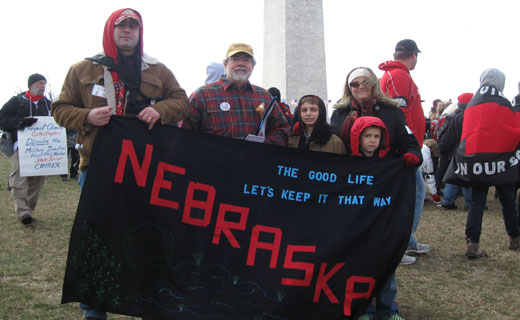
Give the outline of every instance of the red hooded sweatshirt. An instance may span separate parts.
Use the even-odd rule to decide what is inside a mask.
[[[140,47],[139,50],[142,57],[143,53],[143,25],[141,16],[139,12],[133,9],[129,8],[124,8],[115,11],[112,13],[106,22],[104,30],[103,39],[103,47],[105,55],[112,58],[117,60],[118,50],[114,38],[114,28],[117,21],[121,19],[130,18],[134,19],[139,21],[140,27],[140,39],[139,43]]]
[[[418,89],[411,76],[407,67],[402,63],[398,61],[387,61],[380,64],[379,68],[385,72],[380,81],[381,90],[389,96],[398,99],[400,102],[407,124],[417,139],[421,147],[423,143],[425,132],[425,118],[421,103],[421,98]]]
[[[136,20],[139,22],[140,28],[139,40],[137,49],[141,58],[143,54],[143,25],[141,16],[139,12],[130,8],[124,8],[115,11],[112,13],[106,22],[103,37],[103,47],[105,55],[113,59],[115,63],[117,63],[118,53],[118,49],[115,42],[114,35],[114,28],[117,23],[127,18],[131,18]],[[124,112],[125,89],[118,74],[114,69],[110,72],[112,76],[116,94],[116,102],[117,100],[116,113],[121,116]]]
[[[367,116],[363,116],[356,119],[353,125],[351,130],[350,139],[351,151],[353,156],[361,156],[359,148],[360,144],[360,136],[364,129],[374,126],[382,129],[382,135],[380,144],[374,155],[374,156],[383,157],[388,153],[390,141],[389,137],[389,133],[385,125],[381,119],[377,117]]]

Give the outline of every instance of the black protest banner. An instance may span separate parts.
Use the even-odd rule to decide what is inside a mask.
[[[203,134],[161,125],[149,131],[138,119],[113,117],[108,125],[100,130],[95,143],[71,236],[63,292],[62,302],[82,302],[100,310],[152,319],[342,319],[360,314],[386,279],[394,272],[407,245],[412,223],[415,195],[415,169],[405,167],[402,159],[352,158],[340,155],[304,151]]]
[[[518,148],[520,141],[520,130],[519,121],[511,107],[510,103],[497,88],[485,85],[480,88],[467,106],[464,112],[464,119],[460,144],[457,148],[443,180],[445,182],[457,185],[469,187],[474,186],[481,187],[506,184],[518,181],[520,152]]]

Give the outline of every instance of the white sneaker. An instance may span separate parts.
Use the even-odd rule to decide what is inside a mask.
[[[413,246],[408,248],[404,253],[409,255],[412,254],[418,254],[420,255],[425,254],[431,250],[431,249],[430,245],[418,243],[418,242]]]
[[[400,265],[408,265],[416,263],[416,258],[405,254],[405,256],[404,254],[400,263]]]

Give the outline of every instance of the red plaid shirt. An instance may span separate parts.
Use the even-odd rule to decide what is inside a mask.
[[[248,134],[255,134],[262,116],[255,110],[263,101],[265,109],[269,105],[271,98],[268,92],[262,88],[249,83],[240,91],[228,80],[224,78],[216,82],[208,84],[197,89],[190,97],[190,112],[188,117],[181,126],[197,131],[239,139],[245,139]],[[285,146],[289,132],[289,126],[280,109],[279,105],[275,103],[274,108],[268,120],[265,143]]]

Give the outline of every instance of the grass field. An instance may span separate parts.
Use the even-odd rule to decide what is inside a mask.
[[[481,245],[490,255],[489,259],[469,260],[464,256],[465,246],[464,233],[466,212],[459,210],[446,211],[434,206],[432,202],[426,202],[422,220],[417,233],[418,241],[432,245],[432,250],[428,255],[420,257],[415,265],[400,266],[397,271],[398,294],[397,301],[404,319],[520,319],[520,253],[507,250],[507,239],[498,201],[494,197],[491,189],[488,200],[489,211],[485,212]],[[10,168],[9,159],[0,154],[0,319],[83,319],[76,303],[61,305],[61,290],[70,233],[79,196],[79,188],[74,180],[63,181],[58,177],[48,177],[34,215],[38,220],[33,226],[25,227],[17,219],[14,213],[12,197],[5,187]],[[133,319],[129,317],[110,314],[108,319]],[[459,197],[457,205],[462,208],[463,202]]]

